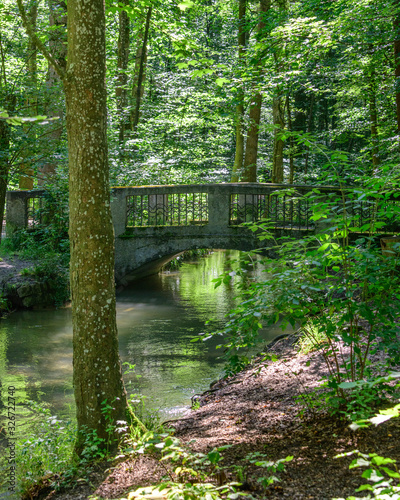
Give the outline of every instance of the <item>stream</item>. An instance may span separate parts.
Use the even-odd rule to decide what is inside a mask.
[[[183,263],[178,271],[166,271],[133,284],[117,294],[117,317],[121,360],[135,366],[135,371],[124,376],[128,394],[141,394],[146,396],[149,407],[161,409],[162,418],[169,419],[182,415],[189,408],[192,396],[209,388],[210,383],[223,375],[223,361],[219,357],[223,351],[214,347],[221,342],[220,336],[205,342],[189,342],[201,332],[217,330],[223,326],[225,314],[234,306],[234,288],[233,283],[215,288],[212,280],[225,270],[231,270],[234,265],[230,260],[239,258],[239,252],[217,250],[197,260]],[[0,321],[0,380],[4,388],[11,385],[16,386],[19,400],[27,399],[50,403],[56,415],[65,416],[75,414],[72,383],[72,332],[70,307],[56,310],[33,311],[19,311]],[[278,326],[262,331],[267,342],[282,332]]]

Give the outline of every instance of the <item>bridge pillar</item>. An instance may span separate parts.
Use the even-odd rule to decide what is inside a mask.
[[[221,227],[222,226],[226,227],[229,225],[230,215],[230,198],[231,192],[226,190],[226,185],[222,184],[213,186],[212,185],[213,189],[209,191],[208,198],[208,226],[211,227],[217,226]]]
[[[35,196],[36,192],[34,191],[7,191],[6,200],[6,233],[7,237],[11,237],[12,233],[19,229],[25,229],[28,223],[27,216],[27,198]]]
[[[115,238],[125,233],[126,227],[126,191],[123,189],[112,189],[111,194],[111,211],[114,228]]]

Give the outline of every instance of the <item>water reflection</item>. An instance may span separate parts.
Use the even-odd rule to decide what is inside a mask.
[[[163,273],[141,281],[122,291],[117,298],[117,314],[121,360],[136,365],[135,372],[140,378],[127,374],[126,379],[128,392],[139,392],[153,399],[153,406],[163,407],[164,415],[170,418],[183,412],[190,403],[190,396],[205,389],[222,374],[223,364],[218,358],[221,353],[215,350],[216,340],[211,341],[207,346],[200,342],[192,343],[191,339],[207,329],[215,330],[223,325],[225,315],[233,305],[232,283],[215,289],[212,280],[232,265],[227,259],[238,256],[238,252],[215,252],[195,262],[184,263],[179,271]],[[0,375],[3,386],[18,383],[21,398],[47,401],[53,404],[58,414],[71,413],[74,407],[72,383],[72,341],[71,312],[68,308],[51,311],[23,311],[15,313],[0,322]],[[267,337],[272,338],[281,332],[277,329],[267,331]],[[210,324],[205,325],[207,320],[211,320]]]

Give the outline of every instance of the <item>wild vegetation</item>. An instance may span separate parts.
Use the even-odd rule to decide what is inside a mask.
[[[103,460],[122,443],[122,455],[150,451],[163,462],[168,479],[158,486],[170,498],[237,498],[246,494],[239,490],[249,464],[266,469],[260,483],[267,490],[291,456],[271,462],[264,455],[250,454],[236,466],[238,482],[225,482],[221,463],[224,449],[216,448],[205,453],[193,452],[128,401],[121,377],[115,317],[114,261],[109,200],[109,185],[130,185],[241,182],[270,182],[288,185],[282,194],[294,202],[305,196],[295,187],[303,183],[314,188],[306,197],[313,207],[312,219],[320,229],[297,240],[272,232],[269,219],[247,222],[248,227],[273,245],[275,257],[264,262],[272,268],[265,280],[240,280],[238,307],[229,315],[221,344],[225,351],[227,376],[236,374],[252,361],[248,351],[258,343],[261,325],[282,320],[296,329],[302,352],[321,352],[329,374],[316,392],[302,396],[303,405],[365,426],[379,408],[392,405],[397,393],[395,366],[399,366],[399,243],[382,255],[380,238],[398,233],[399,215],[400,65],[400,7],[397,1],[370,0],[329,2],[270,0],[187,0],[163,3],[156,0],[91,2],[26,2],[0,1],[0,220],[3,220],[6,189],[46,189],[40,227],[20,231],[2,243],[3,251],[41,260],[34,269],[24,272],[59,281],[59,304],[66,298],[66,270],[70,262],[74,325],[74,380],[78,410],[77,425],[64,423],[43,408],[33,408],[38,418],[29,437],[18,441],[19,485],[28,496],[41,483],[62,487],[76,474],[85,474],[95,460]],[[370,490],[373,498],[398,498],[397,471],[386,466],[393,460],[373,454],[359,454],[352,466],[369,466],[363,476],[374,483],[359,490]],[[328,184],[337,190],[329,196],[317,188]],[[216,285],[229,281],[232,273],[217,278]],[[93,370],[97,363],[112,370]]]

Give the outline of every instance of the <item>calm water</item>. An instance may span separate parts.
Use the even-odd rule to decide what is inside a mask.
[[[214,347],[221,341],[216,339],[206,343],[189,341],[201,332],[216,330],[224,325],[224,315],[234,306],[233,285],[223,285],[215,289],[212,280],[222,272],[234,266],[228,259],[238,257],[238,252],[217,251],[194,262],[185,262],[178,271],[165,272],[141,281],[122,291],[117,297],[117,313],[121,361],[136,365],[135,375],[125,375],[128,393],[140,393],[149,397],[151,407],[161,407],[165,418],[172,418],[185,412],[190,404],[191,396],[208,388],[212,381],[223,375],[223,362],[217,358],[222,353]],[[62,415],[74,413],[72,381],[72,333],[70,308],[45,311],[19,311],[0,321],[0,378],[4,388],[12,384],[18,388],[19,399],[29,399],[47,401],[53,405],[55,413]],[[282,331],[276,327],[265,332],[266,339],[271,339]]]

